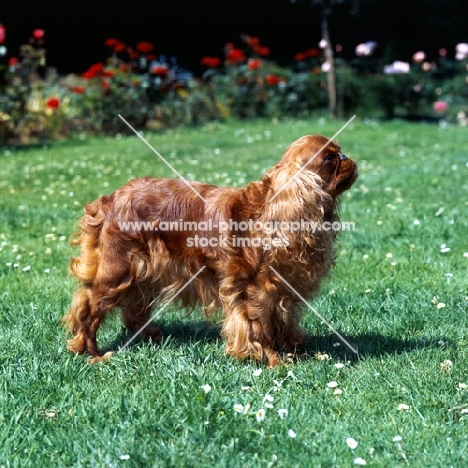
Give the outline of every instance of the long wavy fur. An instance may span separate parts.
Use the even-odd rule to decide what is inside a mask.
[[[318,293],[321,280],[328,275],[334,262],[335,231],[318,230],[314,233],[281,229],[279,223],[337,221],[338,195],[351,186],[357,176],[355,162],[343,156],[338,145],[321,136],[313,135],[301,138],[289,147],[280,162],[270,169],[261,180],[239,189],[192,182],[192,189],[181,180],[144,177],[133,180],[111,194],[85,206],[78,233],[70,243],[80,248],[80,255],[71,259],[70,271],[80,284],[73,298],[69,312],[62,319],[73,336],[68,342],[68,348],[75,353],[87,353],[93,357],[92,362],[107,359],[110,355],[101,356],[97,346],[96,333],[106,314],[118,306],[121,310],[123,323],[135,333],[145,326],[143,334],[158,340],[163,336],[160,329],[149,321],[152,307],[176,296],[181,306],[190,309],[202,305],[208,318],[221,311],[221,333],[226,342],[226,352],[238,358],[266,359],[271,367],[280,363],[278,353],[292,353],[306,341],[306,335],[299,325],[301,312],[298,294],[310,299]],[[152,222],[155,227],[164,222],[182,221],[211,222],[212,230],[170,231],[120,228],[122,222]],[[253,231],[236,229],[220,230],[221,223],[239,222],[255,221],[265,226],[276,224],[276,229]],[[227,238],[223,246],[194,247],[189,241],[197,236],[205,238]],[[269,249],[259,242],[239,246],[235,241],[240,237],[268,241]],[[277,274],[275,270],[298,292],[293,292]],[[185,286],[202,267],[205,267],[190,284]],[[330,155],[336,158],[331,164]]]

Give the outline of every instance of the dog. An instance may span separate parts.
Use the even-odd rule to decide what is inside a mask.
[[[237,358],[264,361],[270,367],[280,364],[284,355],[292,355],[305,344],[308,335],[300,328],[301,296],[309,300],[318,294],[321,281],[328,276],[335,261],[334,246],[339,222],[340,195],[352,186],[358,176],[357,163],[343,154],[339,145],[320,135],[305,135],[290,145],[279,162],[266,172],[261,180],[252,182],[241,189],[179,179],[143,177],[134,179],[112,193],[86,205],[79,228],[69,244],[80,247],[79,256],[71,258],[70,271],[80,284],[74,295],[69,312],[61,319],[74,337],[68,341],[68,349],[74,353],[88,353],[91,363],[107,360],[112,353],[101,354],[97,345],[97,331],[105,316],[114,308],[121,308],[122,323],[135,334],[140,333],[156,341],[162,341],[162,331],[150,320],[153,306],[173,303],[190,310],[201,305],[208,320],[220,313],[221,335],[226,342],[226,353]]]

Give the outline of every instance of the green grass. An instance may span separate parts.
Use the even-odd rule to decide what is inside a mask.
[[[88,366],[85,358],[65,351],[66,332],[58,323],[70,304],[74,283],[67,272],[71,250],[67,243],[86,203],[112,191],[131,178],[144,175],[174,176],[170,169],[137,137],[80,139],[29,150],[0,150],[0,179],[0,466],[9,467],[350,467],[358,456],[374,467],[468,466],[468,391],[458,386],[468,382],[468,259],[464,253],[468,251],[468,161],[466,129],[394,121],[388,123],[355,120],[338,138],[345,153],[359,161],[360,177],[343,199],[341,220],[355,221],[356,231],[339,233],[337,266],[313,305],[360,353],[353,355],[311,311],[305,310],[303,324],[310,335],[307,360],[255,374],[263,366],[226,357],[216,326],[205,324],[200,311],[187,318],[183,312],[166,311],[160,320],[167,339],[161,346],[138,342],[102,365]],[[146,135],[150,143],[186,178],[237,186],[258,178],[279,159],[288,144],[306,133],[333,135],[344,122],[310,121],[263,122],[238,122]],[[100,347],[117,350],[127,338],[116,316],[102,327],[99,338]],[[251,405],[244,415],[234,412],[234,404]],[[257,422],[257,409],[266,408],[265,420]],[[350,436],[359,443],[353,451],[345,442]],[[267,393],[274,397],[273,409],[265,407]],[[341,395],[326,385],[336,380]],[[454,364],[447,370],[440,366],[446,359]],[[280,408],[289,410],[286,418],[277,416]],[[410,406],[408,410],[398,410],[400,403]],[[201,386],[212,386],[207,394]]]

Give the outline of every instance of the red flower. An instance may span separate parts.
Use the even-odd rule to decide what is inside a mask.
[[[154,49],[154,45],[148,42],[143,41],[136,44],[136,49],[141,52],[144,53],[152,52]]]
[[[248,63],[248,68],[251,70],[256,70],[260,68],[262,64],[262,63],[260,60],[256,59],[250,59]]]
[[[76,86],[72,88],[72,92],[76,93],[77,94],[81,94],[85,93],[86,89],[84,86]]]
[[[109,38],[105,40],[105,46],[106,46],[110,48],[114,48],[116,45],[121,43],[119,39],[113,38]]]
[[[433,108],[435,112],[445,112],[448,108],[448,104],[444,101],[437,101],[433,103]]]
[[[110,85],[107,81],[103,80],[101,82],[101,88],[106,91],[110,89]]]
[[[235,64],[239,62],[244,61],[246,58],[242,50],[235,48],[229,48],[226,54],[226,58],[227,62],[231,64]]]
[[[251,47],[253,47],[259,44],[259,40],[257,37],[245,36],[244,41]]]
[[[255,53],[256,53],[261,56],[268,56],[270,53],[270,49],[267,47],[262,46],[260,45],[256,45],[253,49]]]
[[[304,53],[305,57],[318,57],[320,54],[320,50],[315,48],[311,48],[304,51]]]
[[[101,63],[95,63],[89,67],[87,71],[82,74],[82,78],[89,79],[93,78],[98,75],[102,74],[103,70],[103,64]]]
[[[221,65],[221,59],[220,59],[216,57],[205,57],[201,59],[201,64],[206,66],[210,68],[215,68],[220,65]]]
[[[277,85],[280,81],[280,80],[276,75],[272,74],[268,74],[265,78],[267,84],[272,86]]]
[[[33,34],[32,32],[34,38],[40,40],[38,39],[42,39],[44,36],[45,31],[42,29],[37,29],[33,30]]]
[[[47,107],[51,109],[56,109],[59,107],[60,103],[60,102],[59,98],[55,97],[50,97],[45,103],[46,107]]]
[[[295,54],[294,59],[297,61],[301,61],[306,59],[307,58],[305,54],[301,52],[302,53],[299,53]]]
[[[155,58],[157,58],[155,54],[147,54],[146,57],[148,61],[152,61],[157,59]]]
[[[153,67],[151,71],[154,74],[159,75],[163,75],[163,76],[167,75],[168,71],[168,68],[165,66],[158,65],[158,66]]]
[[[114,52],[117,53],[123,52],[126,48],[126,45],[122,43],[118,42],[120,43],[116,43],[113,47]]]
[[[18,64],[18,58],[14,57],[11,57],[8,62],[8,65],[11,67],[15,65],[17,62]]]
[[[110,78],[114,76],[115,76],[115,71],[111,70],[105,70],[102,72],[102,76],[104,77],[108,77]]]

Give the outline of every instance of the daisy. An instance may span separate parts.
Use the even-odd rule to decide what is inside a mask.
[[[265,409],[261,408],[257,411],[256,416],[256,418],[258,422],[262,422],[265,418],[266,413]]]
[[[392,441],[393,440],[395,442],[400,442],[402,439],[402,437],[398,435],[398,436],[393,437]]]
[[[355,459],[354,460],[354,464],[362,466],[366,465],[366,461],[363,459],[359,457]]]
[[[234,411],[237,413],[243,413],[244,409],[244,408],[242,404],[235,404],[234,407]]]
[[[348,446],[350,448],[354,450],[358,445],[358,442],[353,438],[350,437],[346,439],[346,443]]]
[[[410,407],[406,404],[402,404],[404,403],[400,404],[399,404],[397,408],[400,411],[409,410]]]
[[[282,408],[278,410],[278,414],[281,420],[282,419],[283,419],[288,416],[288,410],[284,408]]]
[[[206,385],[202,385],[201,388],[205,391],[203,392],[208,393],[210,392],[212,388],[209,384],[204,384]]]
[[[253,376],[256,377],[260,376],[262,372],[262,369],[261,368],[257,369],[255,372],[254,370]]]
[[[274,401],[274,397],[268,394],[264,396],[264,401],[266,400],[270,402],[273,402]]]
[[[336,381],[332,381],[328,383],[327,386],[329,388],[334,388],[338,387],[338,383]]]
[[[342,363],[338,363],[334,364],[334,366],[336,369],[340,369],[344,368],[344,364]]]
[[[289,429],[288,432],[289,437],[294,438],[296,437],[296,433],[291,429]]]

